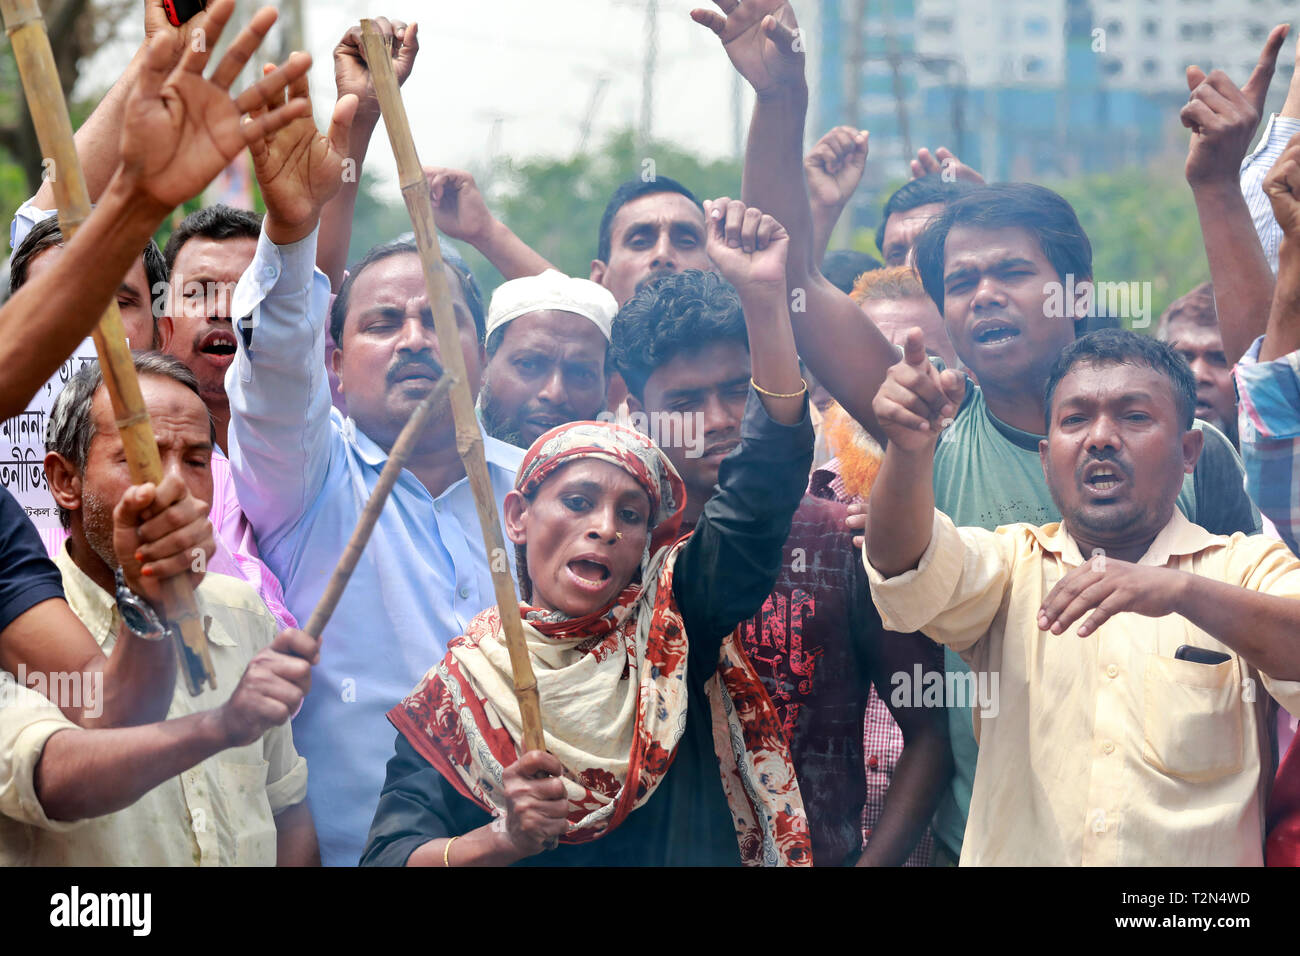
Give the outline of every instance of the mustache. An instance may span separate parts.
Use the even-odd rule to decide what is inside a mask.
[[[386,374],[386,383],[391,386],[396,382],[398,376],[413,368],[420,368],[429,372],[435,381],[443,376],[444,368],[430,356],[422,356],[396,361]]]

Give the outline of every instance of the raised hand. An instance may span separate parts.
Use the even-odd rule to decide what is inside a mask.
[[[144,14],[145,47],[151,44],[157,36],[165,36],[170,53],[170,61],[173,66],[178,63],[186,49],[194,39],[196,35],[195,31],[200,31],[197,36],[202,36],[208,32],[208,12],[204,10],[179,26],[173,26],[167,18],[163,0],[146,0]]]
[[[1288,32],[1287,25],[1278,25],[1270,32],[1252,74],[1244,86],[1238,89],[1222,70],[1214,70],[1208,76],[1197,66],[1187,67],[1189,101],[1180,112],[1180,122],[1193,131],[1184,171],[1187,181],[1192,187],[1213,182],[1237,184],[1241,164],[1257,129],[1280,48]]]
[[[839,208],[845,205],[856,189],[863,174],[868,153],[869,132],[857,130],[848,126],[837,126],[825,134],[815,145],[804,160],[805,177],[811,202],[822,207]]]
[[[175,475],[168,475],[157,485],[150,483],[129,487],[114,509],[113,545],[115,554],[129,588],[156,608],[163,608],[163,581],[178,574],[187,574],[191,588],[197,587],[203,578],[203,569],[215,550],[212,526],[208,517],[210,504],[192,496],[183,481]]]
[[[1085,637],[1095,632],[1102,624],[1116,613],[1131,612],[1150,617],[1159,617],[1179,611],[1181,594],[1189,582],[1187,574],[1167,568],[1138,565],[1098,554],[1067,573],[1051,590],[1041,606],[1038,618],[1038,628],[1060,635],[1087,612],[1093,611],[1077,630],[1078,637]]]
[[[321,209],[341,188],[350,131],[357,107],[357,98],[349,93],[337,101],[327,134],[320,134],[310,113],[295,119],[269,135],[250,144],[255,173],[267,208],[266,230],[269,240],[281,246],[305,237],[315,228]],[[308,80],[304,74],[290,84],[290,95],[306,99],[309,95]],[[267,77],[274,75],[268,64]]]
[[[149,44],[138,79],[124,108],[120,172],[136,200],[159,210],[159,218],[197,194],[249,144],[283,127],[295,118],[310,114],[310,102],[298,96],[284,103],[283,92],[292,81],[305,75],[312,61],[306,53],[295,53],[287,62],[233,100],[228,90],[244,65],[260,45],[277,16],[272,8],[262,8],[239,34],[208,80],[203,75],[212,49],[233,12],[235,0],[217,0],[206,10],[206,30],[199,44],[190,43],[178,64],[173,67],[171,37],[160,32]],[[246,122],[241,116],[260,106],[267,112]]]
[[[476,245],[488,235],[495,221],[487,207],[472,175],[464,171],[438,167],[424,167],[424,173],[429,185],[437,229],[449,237]]]
[[[772,217],[738,200],[721,198],[703,203],[706,217],[706,251],[722,276],[738,289],[743,299],[753,293],[771,293],[784,303],[786,258],[790,239],[785,229]]]
[[[334,50],[334,65],[338,100],[350,94],[358,98],[357,122],[374,124],[380,117],[380,109],[361,39],[360,25],[349,28]],[[391,51],[394,70],[400,87],[411,73],[419,48],[416,22],[408,25],[400,21],[379,17],[372,20],[387,42]]]
[[[941,173],[950,181],[964,181],[981,185],[986,184],[983,176],[971,167],[963,163],[947,147],[940,147],[932,155],[927,148],[918,149],[916,160],[909,161],[913,180],[935,173]]]
[[[785,0],[713,0],[721,12],[697,8],[691,12],[692,19],[712,30],[720,39],[735,68],[760,95],[786,87],[798,86],[804,82],[804,42],[792,9]]]
[[[1293,136],[1264,179],[1263,186],[1272,206],[1275,218],[1286,236],[1291,240],[1300,235],[1300,132]]]
[[[889,443],[907,451],[922,451],[933,446],[942,430],[956,414],[965,393],[965,385],[961,375],[952,370],[938,371],[925,354],[923,330],[914,327],[908,332],[902,361],[891,367],[873,402],[873,410],[885,433]]]

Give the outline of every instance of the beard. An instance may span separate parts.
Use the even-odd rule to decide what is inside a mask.
[[[110,570],[117,570],[118,563],[113,545],[113,506],[93,492],[84,491],[82,498],[82,529],[88,546],[104,563]]]
[[[484,430],[492,437],[509,445],[525,449],[529,447],[522,434],[522,427],[518,421],[507,417],[500,411],[499,404],[495,399],[486,376],[480,390],[477,405]]]

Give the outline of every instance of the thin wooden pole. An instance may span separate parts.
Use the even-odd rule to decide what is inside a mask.
[[[496,598],[511,662],[516,696],[521,710],[525,751],[545,749],[537,685],[527,651],[519,609],[484,453],[481,432],[475,413],[437,236],[429,190],[412,137],[387,45],[371,19],[361,20],[364,51],[397,164],[402,194],[412,221],[420,254],[444,368],[454,381],[450,391],[450,402],[454,418],[457,446],[472,489],[489,560]]]
[[[46,172],[55,194],[61,231],[66,243],[90,214],[91,205],[76,150],[73,132],[42,15],[35,0],[0,0],[0,7],[17,62],[32,119],[45,160]],[[160,458],[116,301],[112,301],[92,335],[134,483],[159,483],[163,478]],[[217,685],[193,592],[184,576],[174,576],[163,583],[166,616],[176,632],[180,669],[191,695],[199,694],[205,681],[213,690]]]
[[[321,597],[304,629],[314,637],[320,637],[339,601],[369,539],[375,524],[394,485],[405,465],[434,406],[442,400],[452,386],[452,375],[448,373],[443,375],[426,397],[419,403],[400,432],[346,547]]]

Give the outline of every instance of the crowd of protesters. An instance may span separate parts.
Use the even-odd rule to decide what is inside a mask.
[[[44,460],[0,464],[0,865],[1300,865],[1300,421],[1300,77],[1249,156],[1286,28],[1275,28],[1246,83],[1189,66],[1187,179],[1201,224],[1211,281],[1187,288],[1144,336],[1096,306],[1091,242],[1066,199],[1033,183],[990,183],[944,148],[918,152],[911,181],[883,200],[875,258],[828,244],[869,160],[867,132],[837,126],[803,154],[809,96],[796,13],[775,0],[724,0],[692,14],[756,94],[739,197],[703,198],[669,176],[630,178],[606,200],[588,276],[566,276],[492,215],[469,173],[426,167],[450,302],[493,500],[476,501],[448,397],[417,436],[338,607],[319,637],[303,632],[409,418],[447,372],[418,243],[400,234],[347,262],[360,170],[381,112],[357,27],[333,49],[338,98],[323,133],[310,115],[307,54],[295,53],[237,96],[229,88],[276,20],[269,8],[236,25],[227,0],[174,27],[159,0],[145,0],[146,40],[75,139],[95,211],[65,243],[50,182],[12,214],[9,298],[0,313],[0,414],[5,438],[40,436]],[[110,389],[88,335],[116,298],[164,471],[158,484],[133,481]],[[545,749],[528,749],[492,572],[511,572],[542,708]],[[217,684],[192,693],[178,677],[165,593],[176,577],[194,588]],[[266,213],[211,205],[181,219],[160,251],[155,230],[247,149]],[[419,60],[417,25],[376,18],[400,84]],[[453,242],[475,247],[505,279],[488,300]],[[478,519],[493,508],[513,548],[490,553]],[[212,70],[208,49],[242,26]]]

